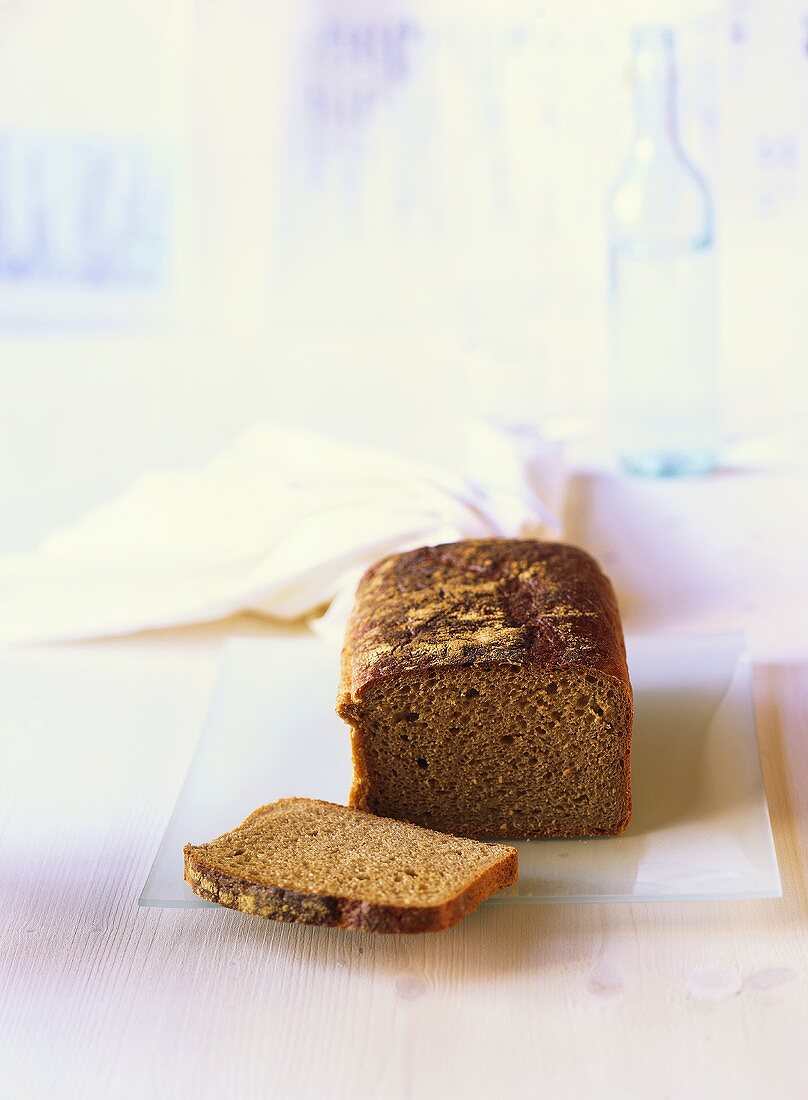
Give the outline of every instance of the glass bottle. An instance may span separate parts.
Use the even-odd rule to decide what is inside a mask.
[[[635,139],[632,152],[615,189],[610,209],[610,310],[618,447],[622,464],[629,472],[649,476],[673,476],[707,472],[715,465],[717,424],[715,312],[716,308],[713,216],[709,190],[682,150],[677,136],[673,32],[664,28],[642,28],[633,34]]]

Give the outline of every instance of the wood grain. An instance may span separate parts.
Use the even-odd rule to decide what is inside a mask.
[[[791,555],[801,536],[788,547],[756,550],[747,567],[700,612],[695,603],[673,615],[682,575],[676,563],[659,596],[664,628],[722,629],[747,622],[757,655],[754,682],[763,763],[785,893],[780,901],[485,907],[449,932],[427,937],[383,938],[259,922],[229,911],[139,910],[136,901],[182,780],[213,683],[219,646],[228,633],[264,630],[253,621],[93,645],[5,653],[0,658],[0,1060],[3,1096],[18,1097],[242,1096],[324,1098],[489,1096],[663,1098],[793,1098],[806,1094],[804,1036],[808,1022],[808,650],[797,629],[808,609]],[[734,481],[726,494],[695,488],[691,514],[681,492],[656,497],[658,523],[663,502],[691,566],[695,552],[691,527],[722,499],[728,500],[720,541],[741,540],[744,528]],[[577,528],[590,549],[618,553],[618,535],[609,535],[602,488],[595,487],[587,522]],[[755,604],[778,584],[793,581],[789,596],[778,588],[775,606],[785,635],[765,620],[772,606]],[[784,496],[774,490],[745,503],[757,529],[760,508],[780,508]],[[653,626],[650,589],[639,592],[630,618]],[[616,571],[624,580],[638,564],[634,542]],[[771,572],[786,559],[777,582]]]

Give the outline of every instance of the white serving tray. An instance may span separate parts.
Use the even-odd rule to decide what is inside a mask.
[[[747,660],[740,635],[705,637],[641,637],[628,640],[628,656],[636,703],[633,761],[634,816],[630,828],[619,838],[519,841],[519,883],[491,899],[491,903],[610,902],[778,897],[782,892],[760,768]],[[210,840],[241,822],[255,807],[285,796],[307,796],[345,803],[351,774],[348,731],[334,713],[339,654],[314,637],[273,639],[233,638],[226,644],[216,690],[191,766],[139,901],[143,906],[207,907],[183,882],[183,844]]]

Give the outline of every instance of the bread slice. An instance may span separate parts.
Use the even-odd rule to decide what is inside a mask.
[[[290,797],[257,809],[241,825],[208,844],[185,846],[185,879],[198,896],[255,916],[287,922],[334,926],[352,930],[391,933],[437,932],[453,926],[493,893],[517,880],[518,856],[515,848],[450,836],[391,819],[381,818],[328,802]]]
[[[618,608],[610,583],[591,556],[573,546],[527,539],[479,539],[423,548],[390,556],[371,567],[362,579],[346,634],[337,711],[351,727],[354,777],[350,806],[457,835],[515,837],[607,835],[620,833],[629,823],[631,808],[630,763],[633,704]]]

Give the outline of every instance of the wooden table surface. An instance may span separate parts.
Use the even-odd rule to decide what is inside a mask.
[[[628,633],[746,630],[754,662],[754,689],[765,778],[784,889],[783,899],[758,901],[485,907],[446,934],[389,939],[265,923],[228,911],[139,909],[137,899],[182,782],[209,699],[222,640],[230,634],[271,632],[255,619],[82,645],[7,650],[0,655],[0,1095],[16,1097],[448,1097],[453,1096],[794,1098],[808,1094],[805,1036],[808,1025],[808,638],[808,485],[798,467],[775,470],[728,470],[699,481],[651,484],[591,471],[572,478],[567,535],[597,555],[615,580]]]

